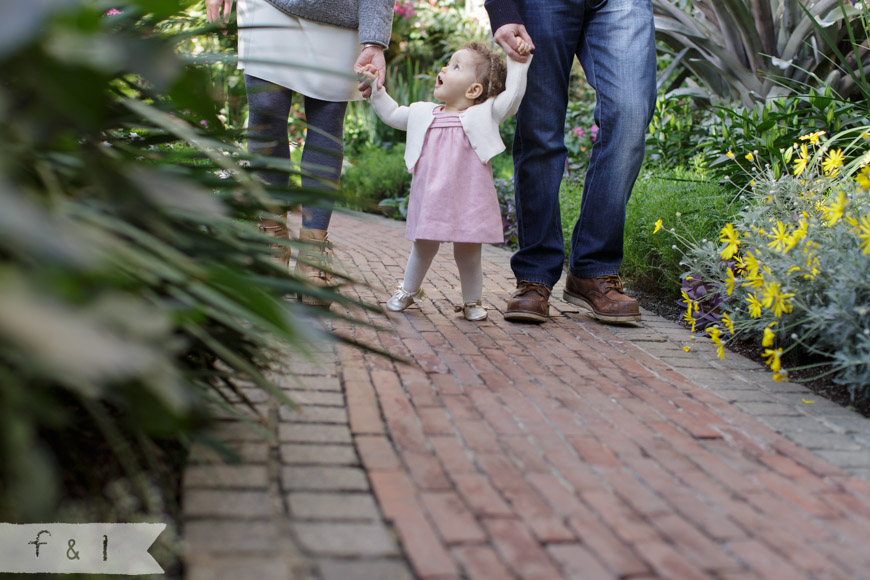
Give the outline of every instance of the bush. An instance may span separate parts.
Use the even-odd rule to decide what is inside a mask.
[[[680,263],[682,255],[670,240],[652,234],[660,218],[667,229],[679,222],[680,228],[689,231],[698,239],[715,237],[723,223],[736,213],[737,209],[731,203],[732,196],[727,189],[710,182],[703,170],[690,171],[678,169],[663,172],[657,170],[643,172],[637,181],[627,207],[624,242],[624,259],[621,272],[633,285],[664,296],[679,297],[680,278],[683,268]],[[580,211],[583,183],[567,180],[562,183],[560,195],[563,229],[566,251],[570,251],[571,235]]]
[[[835,382],[845,385],[853,400],[865,400],[870,394],[870,169],[858,163],[849,168],[841,165],[840,149],[833,149],[836,137],[829,142],[816,134],[806,136],[789,174],[778,177],[769,169],[757,168],[753,184],[744,194],[748,199],[744,210],[721,230],[720,243],[677,234],[686,245],[687,276],[704,282],[709,294],[703,298],[686,295],[688,320],[704,315],[716,322],[709,331],[718,339],[747,340],[756,343],[778,381],[789,377],[781,358],[790,351],[820,355],[829,361]]]
[[[382,212],[392,216],[404,218],[400,208],[399,200],[406,199],[410,191],[411,175],[408,171],[404,159],[404,144],[400,144],[387,149],[375,146],[366,146],[346,167],[342,176],[342,184],[345,204],[352,209],[370,212]],[[386,200],[393,200],[385,205],[381,203]],[[389,209],[393,203],[396,210]]]

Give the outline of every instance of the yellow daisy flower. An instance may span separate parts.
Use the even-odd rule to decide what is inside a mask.
[[[759,318],[762,313],[762,304],[756,297],[753,293],[749,293],[746,299],[749,303],[749,311],[751,318]]]
[[[654,229],[653,234],[655,234],[662,228],[663,224],[663,221],[664,220],[660,219],[656,221],[654,225],[655,225]]]
[[[729,221],[720,233],[720,241],[727,244],[725,248],[720,253],[721,257],[726,260],[731,258],[737,253],[740,242],[738,234],[734,229],[733,225]]]
[[[844,157],[842,149],[835,149],[829,151],[822,164],[822,167],[825,174],[832,177],[837,175],[839,168],[843,166],[843,159]]]
[[[766,359],[766,364],[768,364],[774,373],[779,373],[781,366],[781,361],[782,349],[781,348],[777,349],[765,349],[762,353],[762,357]]]

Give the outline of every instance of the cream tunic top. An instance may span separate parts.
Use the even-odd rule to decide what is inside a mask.
[[[239,69],[243,69],[245,73],[287,88],[309,97],[332,102],[343,102],[363,99],[357,88],[359,82],[353,74],[353,67],[362,49],[358,39],[358,31],[289,16],[263,0],[237,0]]]

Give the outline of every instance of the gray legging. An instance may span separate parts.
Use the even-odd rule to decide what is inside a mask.
[[[305,96],[304,109],[307,121],[306,139],[302,155],[302,188],[309,189],[337,190],[343,158],[343,126],[347,103],[324,101]],[[282,86],[246,74],[245,79],[249,111],[247,136],[249,152],[281,159],[290,159],[288,131],[287,126],[294,92]],[[332,202],[316,207],[303,207],[303,228],[327,231],[332,212]],[[275,171],[260,171],[259,175],[268,183],[274,185],[288,185],[288,174]]]

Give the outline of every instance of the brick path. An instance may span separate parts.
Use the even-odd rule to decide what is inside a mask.
[[[471,324],[452,310],[460,295],[449,244],[436,259],[425,287],[430,300],[397,315],[352,311],[373,326],[332,322],[334,330],[409,361],[406,365],[343,345],[323,345],[318,366],[288,354],[283,385],[303,407],[301,415],[258,398],[275,440],[270,445],[228,420],[219,435],[242,451],[242,465],[203,465],[209,459],[199,452],[185,474],[185,502],[188,578],[432,580],[573,579],[870,579],[870,482],[870,428],[863,418],[813,397],[799,386],[773,383],[757,365],[731,354],[719,362],[700,338],[688,354],[680,348],[690,340],[685,330],[647,313],[640,327],[606,327],[581,315],[554,292],[552,321],[541,326],[506,323],[501,312],[513,284],[506,250],[484,248],[484,304],[490,308],[490,320]],[[356,214],[334,216],[330,236],[350,273],[367,283],[345,291],[369,303],[386,301],[400,279],[409,248],[400,223]]]

